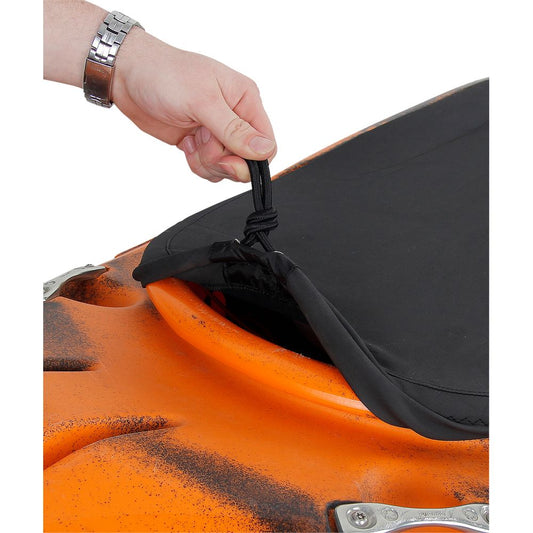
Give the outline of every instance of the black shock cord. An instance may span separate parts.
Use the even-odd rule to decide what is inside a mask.
[[[275,251],[268,237],[271,230],[275,229],[278,225],[276,209],[272,207],[272,193],[271,180],[268,161],[258,161],[246,160],[251,175],[252,193],[255,211],[247,217],[244,233],[245,237],[241,244],[248,246],[252,246],[258,241],[267,252]]]

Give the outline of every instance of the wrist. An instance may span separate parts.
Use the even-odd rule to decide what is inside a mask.
[[[112,98],[114,102],[119,101],[127,86],[136,65],[143,62],[147,46],[152,37],[139,27],[133,27],[130,31],[127,37],[124,41],[116,58],[115,68],[113,84],[111,90]]]

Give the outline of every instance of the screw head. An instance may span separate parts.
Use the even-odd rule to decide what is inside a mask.
[[[347,517],[349,521],[355,528],[360,529],[367,529],[375,525],[376,521],[376,517],[373,511],[367,509],[362,506],[355,506],[347,511]]]
[[[366,526],[368,523],[368,516],[362,511],[357,511],[351,515],[354,523],[359,526]]]

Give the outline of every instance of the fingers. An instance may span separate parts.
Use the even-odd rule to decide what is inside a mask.
[[[226,149],[242,158],[260,160],[273,157],[276,151],[276,146],[271,126],[264,114],[256,111],[255,114],[245,113],[241,116],[231,109],[221,95],[210,105],[201,106],[197,113],[199,122],[212,132],[217,139]],[[235,107],[248,110],[251,108],[250,96],[243,95],[242,101]],[[252,120],[255,125],[264,129],[265,131],[256,129],[248,120]],[[258,95],[259,104],[262,108]]]
[[[184,151],[189,165],[192,171],[198,175],[213,182],[217,182],[225,178],[235,181],[245,182],[250,180],[248,168],[244,160],[231,154],[206,127],[201,127],[197,129],[195,134],[187,136],[178,144],[178,148]]]
[[[199,176],[214,183],[221,181],[225,177],[219,175],[213,170],[206,168],[203,164],[200,158],[200,153],[198,149],[197,139],[194,134],[186,137],[176,146],[185,153],[188,164],[192,171]]]
[[[241,76],[238,83],[232,83],[224,93],[223,84],[218,84],[219,94],[213,94],[208,98],[204,95],[200,100],[196,100],[190,111],[190,119],[201,126],[182,139],[178,145],[186,154],[187,160],[193,172],[212,181],[219,181],[224,178],[245,182],[250,180],[248,167],[244,159],[262,160],[274,158],[277,149],[272,127],[262,104],[257,87],[252,81]]]
[[[263,134],[269,139],[275,140],[273,129],[267,114],[264,108],[259,94],[259,90],[256,87],[254,90],[250,90],[245,93],[234,108],[234,112],[240,117],[249,122],[255,129]],[[273,153],[268,156],[270,162],[276,154],[277,150],[277,145],[276,145]]]
[[[227,155],[222,157],[219,161],[219,165],[227,171],[231,175],[236,177],[238,181],[243,182],[250,182],[250,175],[249,171],[248,166],[245,161],[241,158],[237,156],[233,155]]]

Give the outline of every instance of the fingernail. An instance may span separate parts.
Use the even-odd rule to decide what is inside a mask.
[[[202,126],[200,129],[200,135],[202,143],[207,143],[211,137],[211,133],[210,130],[205,127]]]
[[[190,155],[196,151],[196,144],[195,140],[192,136],[189,136],[185,137],[182,144],[184,149],[186,153]]]
[[[216,166],[218,166],[219,171],[228,176],[228,177],[237,178],[237,176],[234,169],[230,164],[226,163],[220,163]]]
[[[250,148],[255,152],[259,154],[265,154],[269,153],[274,149],[275,145],[273,141],[269,139],[264,137],[256,136],[251,139],[249,143]]]

